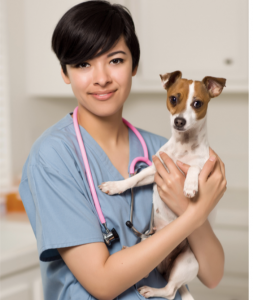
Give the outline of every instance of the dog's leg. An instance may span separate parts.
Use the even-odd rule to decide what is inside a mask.
[[[191,166],[188,171],[186,177],[184,185],[184,195],[189,198],[193,198],[198,191],[198,177],[201,170],[199,167],[195,166]]]
[[[171,300],[175,298],[175,295],[178,289],[181,294],[182,300],[187,299],[193,299],[187,289],[183,287],[186,284],[192,280],[197,276],[199,268],[199,264],[189,246],[185,251],[179,254],[174,263],[171,271],[169,281],[167,285],[163,288],[159,289],[146,286],[144,286],[138,289],[139,293],[146,298],[153,297],[163,297]]]
[[[153,163],[152,165],[148,167],[139,173],[131,177],[124,180],[118,181],[111,181],[103,183],[99,186],[100,190],[110,195],[122,193],[128,189],[132,188],[136,186],[146,185],[151,183],[154,182],[154,177],[156,170],[156,169]]]

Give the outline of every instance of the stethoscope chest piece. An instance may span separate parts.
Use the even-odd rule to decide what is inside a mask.
[[[116,230],[113,227],[110,231],[107,227],[106,223],[102,224],[104,225],[106,232],[107,233],[103,233],[104,240],[107,246],[110,246],[112,242],[116,241],[114,240],[119,240],[119,236]]]

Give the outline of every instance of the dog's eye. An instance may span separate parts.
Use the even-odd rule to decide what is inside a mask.
[[[204,104],[200,101],[196,101],[193,103],[193,107],[195,108],[199,108]]]
[[[170,101],[171,105],[172,103],[172,106],[175,106],[177,103],[177,98],[174,96],[170,96],[169,100],[170,98]]]

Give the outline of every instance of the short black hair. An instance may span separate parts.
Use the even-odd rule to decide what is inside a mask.
[[[94,0],[89,1],[83,2],[73,7],[64,14],[57,24],[52,37],[52,48],[60,62],[62,68],[65,75],[67,75],[66,64],[72,65],[79,64],[99,56],[105,53],[111,49],[123,34],[126,43],[132,55],[132,71],[138,66],[140,55],[140,48],[137,36],[136,36],[134,23],[128,9],[122,5],[114,4],[104,0]]]

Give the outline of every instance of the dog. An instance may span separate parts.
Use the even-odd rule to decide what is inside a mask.
[[[209,157],[209,144],[207,138],[207,131],[206,127],[207,119],[206,115],[208,106],[210,99],[219,96],[225,86],[226,79],[207,76],[201,81],[196,81],[183,79],[181,71],[173,72],[160,75],[163,87],[167,92],[167,107],[170,113],[172,131],[172,135],[168,142],[160,148],[156,155],[161,159],[158,152],[162,151],[168,154],[175,163],[178,160],[190,165],[184,184],[184,195],[189,198],[193,198],[198,191],[198,176],[205,163]],[[169,283],[163,288],[159,289],[145,286],[137,290],[146,298],[153,297],[162,297],[173,300],[178,289],[182,299],[193,299],[185,285],[196,277],[199,269],[199,265],[186,239],[167,256],[157,267],[158,270]],[[114,182],[108,182],[102,183],[99,187],[102,191],[110,195],[123,192],[128,189],[135,187],[149,184],[154,182],[154,176],[156,172],[155,165],[153,164],[141,172],[125,180]],[[177,217],[161,199],[157,190],[157,185],[154,183],[153,190],[154,222],[154,226],[157,232],[177,218]],[[213,210],[208,218],[211,224],[216,210]]]

